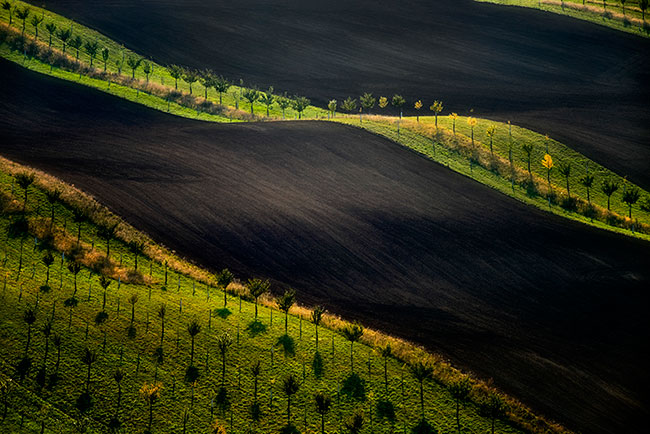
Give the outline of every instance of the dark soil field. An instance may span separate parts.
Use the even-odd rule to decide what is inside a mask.
[[[650,41],[593,24],[535,10],[476,3],[470,0],[358,0],[302,1],[274,0],[203,1],[133,0],[88,1],[84,0],[49,0],[47,7],[99,30],[135,50],[162,63],[181,63],[196,67],[209,67],[234,79],[244,78],[245,83],[306,95],[322,106],[331,98],[341,99],[368,91],[380,94],[402,93],[410,101],[422,98],[426,109],[434,99],[443,99],[447,109],[466,115],[472,107],[478,116],[510,121],[558,139],[641,186],[650,190],[650,110]]]
[[[489,378],[542,413],[584,432],[642,432],[647,422],[650,384],[644,350],[650,334],[647,312],[650,277],[650,244],[567,221],[528,207],[431,162],[391,142],[348,126],[315,122],[212,125],[170,116],[98,92],[34,74],[1,60],[0,65],[0,155],[46,170],[95,195],[100,201],[162,243],[212,269],[231,268],[240,277],[261,276],[273,279],[277,288],[295,286],[303,303],[323,303],[332,311],[414,341],[451,358],[458,365]]]

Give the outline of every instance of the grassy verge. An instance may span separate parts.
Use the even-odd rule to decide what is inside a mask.
[[[587,1],[577,0],[475,0],[480,2],[532,8],[563,15],[591,22],[625,32],[645,37],[650,37],[650,25],[645,19],[645,15],[640,8],[638,0],[629,0],[625,2],[625,9],[618,0],[592,0]]]
[[[59,31],[67,29],[73,30],[66,48],[67,57],[74,63],[78,63],[87,68],[91,60],[83,45],[79,51],[79,58],[76,59],[77,50],[69,46],[69,41],[78,36],[85,42],[97,42],[99,49],[106,48],[110,54],[106,64],[106,73],[114,77],[135,78],[127,84],[132,87],[165,89],[168,94],[171,90],[184,95],[184,102],[191,100],[193,106],[199,106],[204,99],[206,88],[198,81],[190,86],[183,78],[176,80],[170,75],[166,65],[160,65],[150,59],[145,59],[152,66],[152,72],[146,76],[141,65],[134,72],[128,67],[128,58],[139,59],[144,57],[130,50],[123,45],[94,30],[40,7],[18,0],[12,2],[17,9],[30,8],[30,14],[26,22],[24,34],[28,41],[36,40],[36,27],[30,22],[34,16],[43,17],[43,21],[38,27],[38,36],[37,41],[41,47],[50,48],[50,35],[46,28],[46,24],[54,24],[57,29],[51,40],[51,48],[54,53],[62,54],[63,42],[58,35]],[[229,113],[235,118],[250,119],[251,104],[243,98],[243,94],[247,88],[240,79],[228,77],[233,84],[221,97],[212,87],[207,90],[208,101],[224,107],[237,107]],[[294,119],[298,117],[298,113],[290,107],[283,112],[277,103],[272,106],[267,116],[266,106],[258,101],[253,104],[253,111],[256,118]],[[308,106],[302,115],[308,117],[326,117],[326,111],[313,106]],[[96,73],[104,72],[104,63],[99,52],[93,60]],[[14,11],[12,21],[12,28],[18,32],[22,32],[22,20],[18,19]],[[0,9],[0,20],[8,25],[9,15],[8,10]],[[65,78],[73,80],[74,74]],[[193,98],[188,98],[191,90]],[[166,103],[158,105],[166,107]]]
[[[472,130],[465,117],[439,117],[435,127],[435,117],[405,118],[400,121],[393,118],[378,116],[368,116],[360,123],[359,117],[339,116],[332,121],[355,126],[385,137],[422,154],[434,161],[525,203],[567,218],[608,230],[650,240],[650,214],[647,201],[650,195],[639,188],[642,210],[635,206],[633,218],[625,217],[629,207],[622,200],[622,189],[638,188],[618,175],[558,142],[537,133],[511,125],[479,119]],[[610,181],[618,184],[620,188],[610,199],[611,210],[607,211],[607,197],[601,189],[602,181]],[[541,164],[543,157],[547,153],[554,158],[555,166],[550,173],[550,190],[546,170]],[[587,195],[587,188],[579,181],[586,173],[594,177],[594,182]],[[561,174],[558,168],[561,164],[571,165],[572,169],[568,177],[569,189],[567,193],[567,177]],[[521,144],[531,145],[531,173],[527,171],[528,157]],[[486,132],[491,126],[495,128],[491,140]],[[489,145],[492,141],[492,152]]]
[[[44,426],[46,432],[72,432],[74,424],[86,426],[90,432],[101,432],[116,417],[125,432],[142,431],[148,424],[147,406],[139,391],[144,384],[161,382],[163,389],[153,408],[153,429],[163,432],[204,432],[217,420],[231,432],[278,432],[287,422],[287,400],[282,388],[285,379],[294,374],[301,386],[292,400],[292,423],[302,432],[318,432],[321,420],[315,409],[314,393],[323,392],[333,400],[326,418],[327,432],[341,432],[355,414],[363,414],[363,432],[408,432],[421,418],[419,387],[408,366],[424,361],[432,370],[432,377],[424,380],[425,418],[443,433],[456,430],[455,399],[450,390],[466,381],[469,395],[461,400],[460,419],[464,432],[487,432],[492,428],[488,402],[495,397],[503,406],[495,420],[497,432],[563,432],[562,428],[537,417],[520,403],[457,371],[440,358],[410,344],[366,329],[360,342],[353,347],[354,371],[361,379],[362,389],[356,397],[348,389],[351,381],[350,345],[341,332],[351,324],[328,314],[319,328],[317,348],[315,326],[308,320],[312,311],[296,305],[290,309],[286,335],[283,316],[272,297],[264,296],[255,320],[255,306],[245,286],[235,280],[224,293],[215,283],[213,275],[171,254],[107,211],[88,196],[50,176],[36,172],[36,181],[27,188],[27,212],[22,212],[25,190],[19,187],[15,175],[28,169],[6,160],[0,160],[0,221],[2,290],[0,308],[0,361],[0,390],[7,403],[7,414],[0,426],[11,432],[35,432]],[[192,347],[187,327],[195,318],[202,328],[195,340],[194,363],[199,375],[195,382],[185,380]],[[117,237],[110,242],[110,257],[99,227],[117,223]],[[218,345],[226,332],[233,341],[226,354],[226,376],[222,376],[223,360]],[[87,367],[82,360],[87,347],[98,357],[92,365],[87,396]],[[157,312],[164,303],[166,310],[162,360],[156,354],[161,341],[162,322]],[[118,387],[112,376],[118,368],[123,372],[121,406],[116,413]],[[76,242],[79,226],[73,215],[80,209],[87,210],[78,247]],[[136,240],[146,244],[135,269],[135,255],[128,242]],[[256,360],[261,362],[256,402],[251,367]],[[49,251],[54,254],[46,288],[47,268],[42,259]],[[63,194],[52,206],[46,194],[57,189]],[[61,337],[61,358],[57,371],[57,347],[53,336]],[[33,310],[36,318],[30,328],[25,320],[27,310]],[[70,267],[74,263],[82,264],[75,283]],[[257,421],[250,412],[258,402],[261,415]],[[93,406],[81,412],[85,397],[90,396]],[[393,355],[384,358],[380,350],[389,344]],[[106,292],[99,286],[103,275],[110,281]],[[43,326],[53,322],[49,341]],[[108,314],[104,322],[96,321],[100,312]],[[322,367],[315,361],[319,354]]]

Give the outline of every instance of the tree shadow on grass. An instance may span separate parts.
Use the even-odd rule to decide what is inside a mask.
[[[246,328],[248,331],[251,337],[255,337],[267,331],[267,326],[258,320],[255,320],[248,324]]]
[[[350,398],[358,400],[365,400],[366,396],[366,382],[356,373],[351,373],[343,382],[341,390],[342,394],[346,395]]]
[[[223,308],[219,309],[215,309],[215,314],[221,318],[224,319],[228,318],[232,313],[228,308]]]
[[[26,356],[21,358],[16,365],[16,376],[21,382],[25,379],[29,372],[32,366],[32,359]]]
[[[188,383],[192,383],[196,381],[198,379],[199,375],[199,370],[196,366],[190,365],[187,369],[185,375],[185,381]]]
[[[86,412],[91,408],[93,403],[91,395],[87,392],[83,392],[78,398],[76,402],[76,407],[81,413],[85,413]]]
[[[285,356],[289,355],[291,356],[295,355],[295,343],[293,339],[289,336],[285,334],[285,335],[282,336],[278,338],[277,343],[281,345],[284,351]]]

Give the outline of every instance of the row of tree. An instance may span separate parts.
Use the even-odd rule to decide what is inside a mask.
[[[58,379],[61,360],[61,334],[53,333],[52,318],[47,318],[41,330],[45,339],[43,363],[36,376],[37,384],[43,387],[48,383],[53,387]],[[162,364],[165,357],[165,322],[167,310],[164,304],[158,308],[157,315],[160,320],[160,343],[154,352],[156,371],[153,381],[143,386],[140,392],[149,409],[149,430],[153,420],[153,405],[159,397],[162,387],[157,378],[157,367]],[[357,387],[364,382],[356,372],[354,362],[355,346],[365,334],[361,324],[351,324],[339,329],[340,334],[350,343],[350,375],[345,379],[344,388],[351,383]],[[97,350],[86,348],[81,355],[81,360],[87,368],[84,390],[77,400],[77,408],[86,411],[92,406],[91,386],[91,368],[97,359]],[[423,416],[417,426],[419,430],[433,427],[424,418],[425,399],[423,385],[433,378],[433,367],[425,363],[417,363],[410,366],[410,371],[420,386],[420,404]],[[18,364],[18,371],[26,375],[32,364],[30,356],[30,346],[32,339],[32,331],[39,313],[34,307],[27,307],[23,316],[27,336],[24,355]],[[198,377],[198,369],[195,364],[195,340],[201,333],[202,327],[197,319],[192,319],[187,325],[187,335],[190,342],[189,364],[186,380],[192,384]],[[70,275],[74,289],[71,296],[63,302],[70,311],[68,330],[72,321],[72,312],[78,304],[77,279],[82,267],[78,261],[70,260],[65,268]],[[221,388],[225,388],[225,384],[228,354],[233,344],[233,339],[226,331],[216,337],[218,351],[221,356]],[[103,291],[101,310],[96,314],[94,322],[104,335],[109,316],[106,307],[107,291],[113,281],[100,274],[98,282]],[[246,285],[248,295],[255,304],[255,314],[254,321],[258,321],[258,300],[270,290],[270,282],[260,279],[250,279]],[[292,429],[291,398],[301,389],[301,383],[290,373],[282,382],[281,386],[287,398],[287,430]],[[290,289],[276,299],[276,306],[284,315],[284,334],[289,339],[288,319],[290,311],[296,301],[296,292]],[[466,400],[471,389],[469,382],[463,380],[450,384],[449,391],[457,402],[457,423],[460,428],[459,405]],[[227,289],[235,278],[229,270],[225,269],[215,275],[215,283],[224,293],[223,307],[228,307]],[[331,398],[321,392],[313,398],[324,429]],[[32,175],[22,173],[17,175],[17,183],[24,191],[21,210],[26,211],[29,198],[28,191],[34,180]],[[316,347],[315,360],[320,359],[318,332],[326,309],[318,305],[312,313],[310,320],[315,325]],[[131,338],[135,337],[136,306],[139,300],[138,294],[134,293],[128,299],[131,312],[127,334]],[[111,422],[111,426],[120,425],[121,382],[125,373],[118,369],[113,376],[117,384],[118,393],[115,417]],[[42,263],[46,267],[45,281],[41,288],[43,292],[49,291],[50,266],[55,262],[51,251],[46,250]],[[46,366],[51,338],[58,352],[54,371],[48,374]],[[388,359],[393,355],[389,345],[379,349],[384,361],[384,375],[385,387],[388,392]],[[364,417],[356,412],[346,425],[351,432],[364,425]],[[261,363],[257,362],[250,368],[254,379],[254,403],[259,405],[257,398],[257,386]],[[53,192],[46,195],[47,202],[51,205],[57,202],[53,199],[60,197],[60,193]],[[388,412],[391,404],[383,400],[376,411]],[[492,405],[496,402],[502,403],[495,394],[485,406]],[[134,252],[134,264],[142,253],[139,246]],[[502,414],[494,410],[495,418]],[[255,407],[250,412],[255,415]],[[50,225],[54,222],[51,216]]]
[[[49,34],[48,47],[52,48],[53,38],[60,40],[63,54],[69,49],[75,50],[75,61],[79,61],[81,53],[85,52],[88,56],[90,67],[93,68],[95,60],[99,57],[103,64],[103,69],[106,73],[111,53],[108,47],[101,47],[97,39],[84,41],[80,35],[74,35],[72,26],[68,28],[58,28],[54,22],[45,23],[45,28]],[[270,111],[276,104],[281,110],[284,119],[287,108],[293,108],[301,120],[303,112],[310,106],[310,100],[302,96],[289,97],[286,93],[279,95],[274,94],[274,90],[272,86],[266,91],[261,91],[257,88],[243,88],[243,84],[240,79],[240,88],[234,94],[236,109],[239,109],[239,100],[246,100],[250,105],[251,115],[255,115],[254,104],[259,102],[266,107],[266,117],[270,116]],[[178,81],[182,80],[189,85],[189,94],[193,95],[193,85],[198,82],[203,86],[204,94],[204,99],[208,100],[208,91],[213,88],[219,95],[219,105],[223,105],[223,95],[228,93],[229,89],[234,86],[233,82],[209,69],[196,69],[172,64],[165,69],[174,80],[174,89],[178,91]],[[154,70],[154,64],[141,57],[130,55],[126,57],[122,52],[122,57],[115,62],[120,76],[123,69],[128,68],[131,73],[131,79],[135,80],[137,70],[142,70],[147,85]],[[14,7],[9,1],[4,1],[1,6],[9,12],[10,26],[14,12],[23,22],[21,37],[24,37],[26,22],[31,13],[30,7],[20,8]],[[39,28],[45,16],[31,15],[35,33],[35,39],[38,40]]]

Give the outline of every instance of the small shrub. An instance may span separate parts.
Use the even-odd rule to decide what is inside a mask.
[[[629,19],[628,18],[624,18],[622,22],[624,26],[625,28],[626,26],[626,28],[631,26],[631,23]]]
[[[613,17],[612,13],[608,11],[606,11],[602,13],[603,18],[606,19],[612,19]]]
[[[535,183],[531,180],[527,178],[521,183],[522,187],[526,190],[526,194],[530,197],[536,197],[539,195],[539,191]]]
[[[576,198],[574,197],[566,197],[561,200],[560,205],[562,208],[568,211],[572,211],[574,212],[577,210],[578,202]]]
[[[623,219],[616,215],[610,212],[606,214],[606,222],[608,225],[615,226],[619,226],[623,223]]]
[[[592,219],[592,220],[598,217],[598,212],[596,208],[593,205],[589,204],[582,212],[583,215],[588,218]]]

